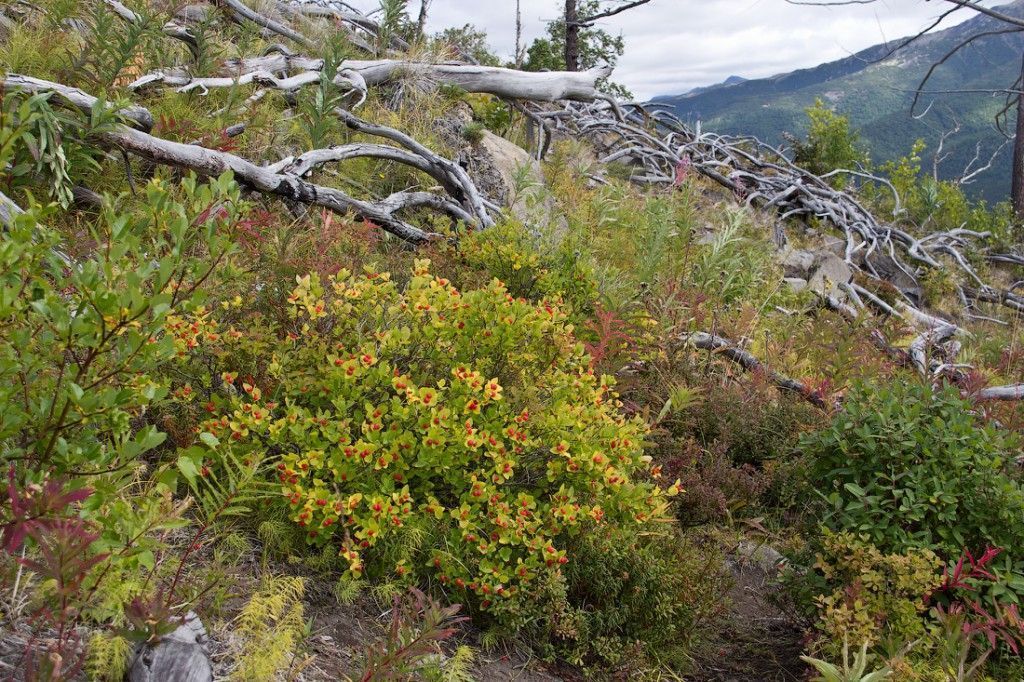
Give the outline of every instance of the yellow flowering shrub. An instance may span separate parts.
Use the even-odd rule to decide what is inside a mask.
[[[260,353],[234,348],[233,328],[221,330],[203,310],[194,320],[172,321],[183,354],[202,348],[221,359],[214,380],[232,388],[227,399],[214,396],[206,409],[215,413],[198,427],[210,462],[222,457],[268,465],[288,515],[314,547],[334,546],[350,574],[400,580],[435,580],[458,598],[499,617],[556,575],[574,558],[566,553],[569,538],[607,527],[637,528],[666,516],[667,497],[678,492],[678,485],[658,486],[643,451],[645,423],[622,416],[610,378],[596,375],[564,312],[554,302],[516,299],[499,280],[465,294],[429,270],[429,261],[420,260],[403,290],[385,273],[370,272],[357,276],[344,270],[323,282],[316,274],[300,278],[288,299],[290,314],[284,322],[254,321],[250,336]],[[414,543],[410,538],[425,534],[430,541]],[[259,354],[264,366],[247,364]]]

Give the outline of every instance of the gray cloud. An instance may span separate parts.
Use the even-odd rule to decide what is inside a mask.
[[[756,79],[845,57],[868,46],[915,33],[941,12],[944,4],[922,0],[880,0],[876,4],[818,8],[792,5],[782,0],[654,0],[646,5],[602,22],[603,28],[626,37],[626,52],[617,69],[615,79],[625,84],[639,97],[679,93],[698,86],[720,82],[732,74]],[[514,53],[515,0],[433,0],[428,27],[430,31],[471,23],[487,31],[492,47],[504,57]],[[526,43],[543,34],[546,22],[557,16],[564,3],[559,0],[521,0]],[[378,4],[374,0],[359,0],[352,3],[368,10]],[[955,14],[949,25],[971,17],[969,10]],[[418,11],[419,0],[410,0],[411,13]]]

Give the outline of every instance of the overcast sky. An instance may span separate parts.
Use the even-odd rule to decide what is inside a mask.
[[[610,32],[624,34],[627,48],[614,77],[641,98],[683,92],[695,87],[717,83],[734,74],[747,78],[764,77],[837,59],[875,44],[914,33],[943,10],[946,3],[921,0],[879,0],[876,4],[820,8],[790,5],[783,0],[653,0],[648,4],[605,21],[600,25]],[[492,47],[503,57],[511,57],[514,50],[515,0],[432,0],[428,31],[471,23],[487,31]],[[560,0],[521,0],[526,43],[543,34],[546,22],[556,17],[565,4]],[[378,6],[377,0],[349,0],[356,6],[368,10]],[[973,15],[965,9],[955,14],[951,25]],[[409,0],[410,14],[417,14],[420,0]]]

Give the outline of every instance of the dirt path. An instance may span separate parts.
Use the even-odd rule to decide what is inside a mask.
[[[803,651],[804,626],[779,604],[778,591],[770,561],[757,560],[746,557],[736,557],[727,562],[735,581],[727,595],[730,602],[729,610],[720,624],[713,644],[698,663],[698,669],[690,679],[696,682],[801,682],[806,679],[806,667],[799,657]]]

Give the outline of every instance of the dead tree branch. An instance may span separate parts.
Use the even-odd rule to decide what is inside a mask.
[[[465,191],[467,203],[475,210],[469,212],[454,202],[435,195],[429,199],[426,192],[398,193],[377,203],[356,199],[337,189],[307,182],[296,175],[272,168],[259,166],[239,156],[194,145],[169,141],[125,125],[119,125],[110,130],[96,133],[99,142],[139,156],[152,162],[192,171],[204,176],[218,176],[230,170],[239,182],[252,190],[278,196],[295,202],[323,207],[341,214],[353,214],[376,225],[402,239],[414,243],[422,243],[437,238],[437,234],[429,233],[399,218],[397,214],[404,209],[424,206],[442,211],[456,219],[465,219],[468,214],[478,222],[487,210],[475,189],[463,186],[461,181],[469,179],[452,174],[452,183]],[[3,91],[24,90],[32,92],[53,92],[70,106],[89,113],[97,99],[77,89],[46,81],[10,74],[3,81]],[[346,123],[352,127],[361,127],[365,132],[408,143],[400,132],[365,122],[350,114]],[[151,128],[152,115],[140,106],[122,110],[122,115],[130,115],[135,123],[148,122]],[[419,144],[417,153],[426,161],[441,159]],[[448,162],[439,164],[433,170],[437,172],[452,172]]]
[[[722,337],[704,332],[693,332],[676,337],[677,345],[689,345],[695,348],[719,354],[742,367],[746,371],[754,373],[762,373],[766,376],[782,391],[793,393],[821,408],[828,408],[827,403],[818,393],[812,390],[801,382],[766,368],[761,361],[729,340]]]
[[[563,100],[592,101],[598,98],[597,81],[611,74],[611,67],[601,67],[582,72],[526,72],[503,68],[461,64],[437,64],[397,60],[347,60],[340,65],[344,73],[359,75],[367,88],[406,78],[434,86],[442,84],[459,87],[468,92],[491,94],[504,99],[552,102]],[[131,84],[130,88],[139,89],[160,83],[184,88],[195,82],[197,87],[229,87],[236,84],[271,82],[278,78],[273,74],[286,73],[294,69],[301,70],[294,80],[295,88],[317,81],[313,74],[323,68],[323,60],[281,54],[276,54],[226,62],[222,76],[214,78],[194,78],[184,70],[159,70],[143,76]]]

